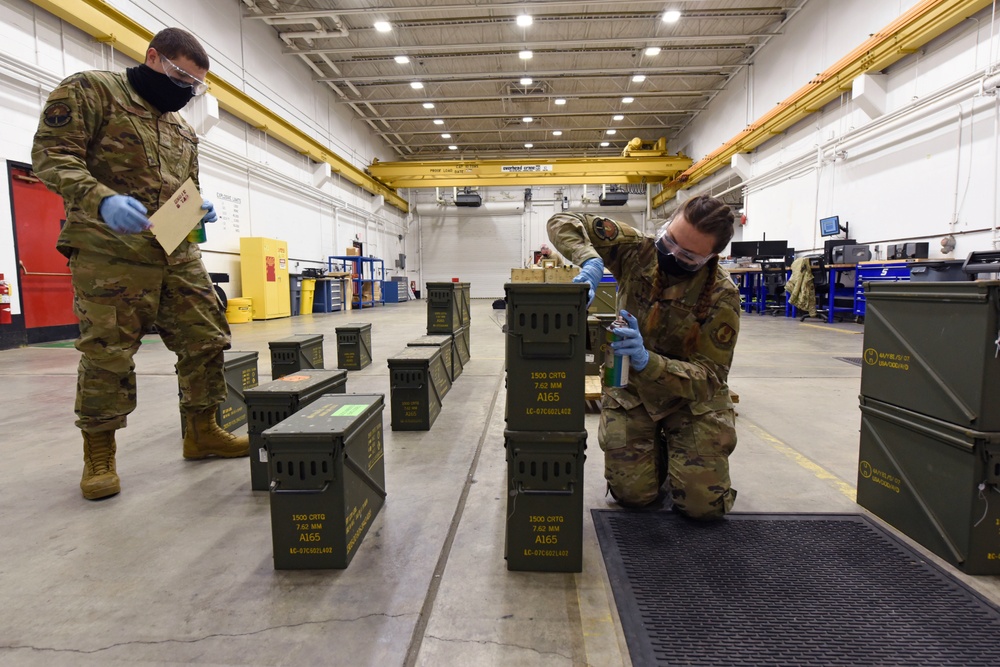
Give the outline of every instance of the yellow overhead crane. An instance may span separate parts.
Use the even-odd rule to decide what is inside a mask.
[[[643,150],[640,139],[633,139],[620,157],[608,158],[504,159],[382,162],[374,161],[368,169],[370,175],[390,188],[399,188],[524,185],[633,184],[661,182],[673,179],[692,165],[692,160],[681,154],[672,156],[666,153],[666,140],[662,138],[651,147]]]

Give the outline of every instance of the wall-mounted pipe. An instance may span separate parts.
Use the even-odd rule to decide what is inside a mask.
[[[861,74],[882,70],[961,22],[974,13],[990,5],[993,0],[923,0],[917,4],[780,103],[774,108],[707,156],[694,164],[668,185],[654,200],[654,207],[675,196],[678,189],[685,188],[714,173],[728,164],[733,154],[749,152],[790,127],[795,123],[820,109],[850,87],[854,79]]]

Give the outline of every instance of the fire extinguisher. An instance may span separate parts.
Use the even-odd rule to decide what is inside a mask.
[[[11,324],[12,320],[11,311],[11,288],[4,279],[4,275],[0,273],[0,324]]]

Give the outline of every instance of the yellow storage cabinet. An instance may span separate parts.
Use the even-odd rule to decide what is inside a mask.
[[[240,242],[242,290],[243,296],[252,299],[253,320],[260,320],[291,316],[287,242],[263,237],[243,237]]]

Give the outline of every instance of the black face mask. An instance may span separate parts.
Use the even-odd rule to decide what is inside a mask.
[[[154,70],[143,63],[139,67],[127,68],[127,77],[130,83],[143,98],[163,113],[179,111],[194,97],[193,89],[181,87],[174,84],[168,76]]]
[[[658,261],[659,267],[662,271],[671,276],[681,278],[690,278],[698,271],[691,271],[685,268],[677,262],[676,258],[671,254],[665,254],[658,251]]]

